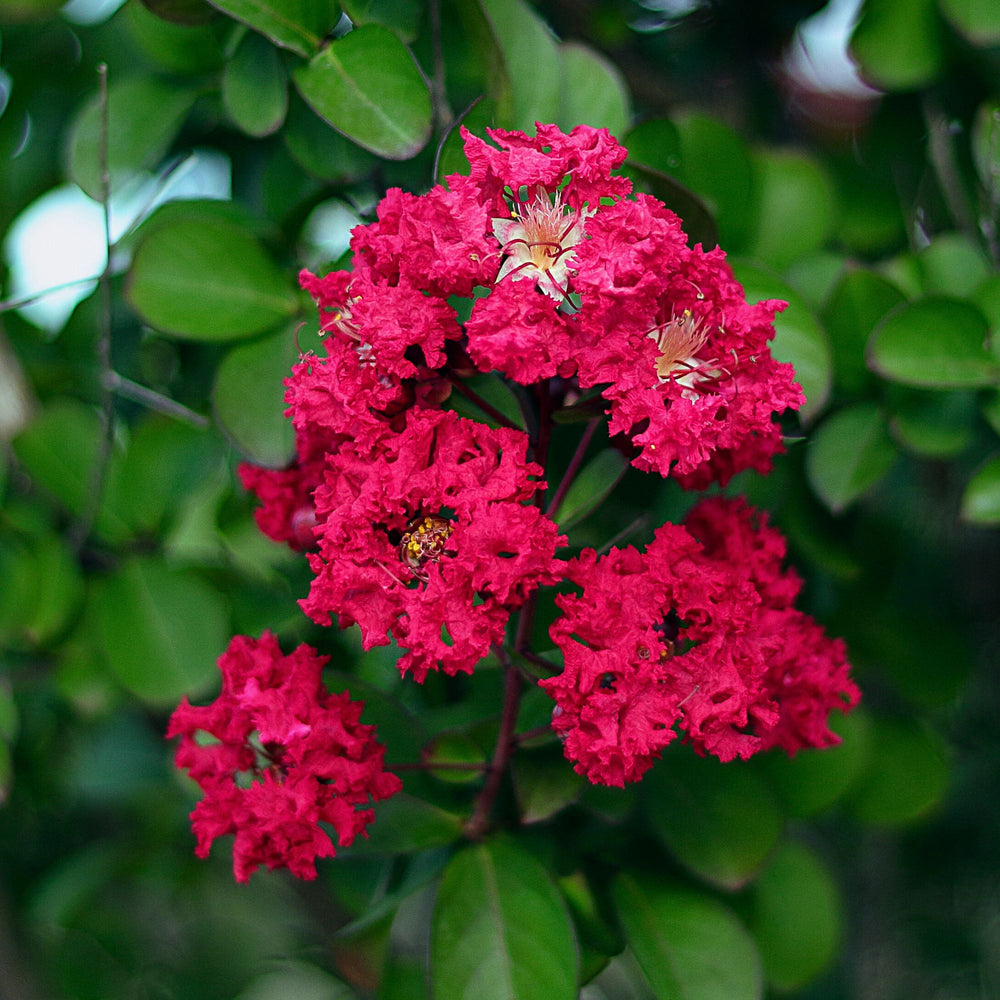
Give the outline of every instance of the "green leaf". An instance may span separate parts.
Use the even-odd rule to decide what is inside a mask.
[[[361,856],[411,853],[429,848],[452,844],[461,837],[463,822],[462,817],[446,811],[426,801],[401,792],[376,805],[376,820],[368,829],[368,839],[358,838],[348,850],[351,856]]]
[[[271,134],[284,123],[288,105],[287,79],[281,59],[276,49],[257,33],[247,33],[241,40],[223,72],[221,90],[224,107],[231,120],[248,135],[259,138]]]
[[[163,19],[162,8],[172,4],[171,14],[178,13],[183,0],[166,0],[159,10],[151,11],[151,3],[128,3],[117,16],[125,24],[135,46],[158,67],[173,73],[192,75],[211,73],[223,65],[224,55],[219,32],[207,22],[218,17],[217,12],[202,0],[196,0],[188,5],[193,17],[182,23],[176,16]]]
[[[640,191],[645,188],[680,217],[689,243],[700,243],[704,246],[710,247],[718,245],[718,227],[708,207],[700,197],[671,176],[645,164],[628,160],[627,172]]]
[[[977,470],[968,484],[963,495],[961,505],[961,519],[974,524],[987,525],[1000,525],[1000,455],[995,455]]]
[[[501,125],[532,132],[535,122],[554,122],[559,115],[561,95],[561,62],[557,43],[549,28],[524,0],[476,0],[499,46],[511,88],[511,105],[508,120],[501,120]],[[507,111],[502,106],[497,110]]]
[[[33,539],[31,548],[33,568],[38,583],[32,613],[22,620],[23,633],[32,646],[43,646],[60,633],[80,606],[84,591],[83,578],[79,564],[74,555],[60,539],[53,534],[47,534]],[[4,579],[11,579],[5,574]]]
[[[983,188],[989,198],[994,199],[1000,189],[1000,100],[991,100],[983,103],[977,110],[972,129],[971,140],[971,147],[974,164]]]
[[[431,981],[434,1000],[468,997],[478,1000],[576,1000],[578,955],[569,914],[549,873],[534,856],[509,839],[495,839],[467,848],[455,855],[445,871],[433,914],[431,948]]]
[[[227,436],[242,454],[257,465],[279,469],[287,464],[295,453],[294,432],[290,420],[284,416],[285,408],[283,379],[290,371],[298,356],[293,327],[285,327],[274,334],[259,340],[233,348],[219,365],[212,393],[213,407],[217,421]]]
[[[304,66],[293,71],[293,79],[301,95],[317,114],[353,142],[386,159],[399,160],[412,158],[426,145],[431,133],[431,103],[428,88],[412,56],[395,34],[383,26],[374,23],[365,25],[330,43]]]
[[[128,449],[113,484],[121,514],[136,531],[152,533],[158,530],[168,518],[174,515],[191,491],[217,472],[222,461],[222,441],[207,429],[198,429],[164,416],[151,414],[133,426]]]
[[[113,189],[121,179],[136,171],[156,166],[164,156],[177,135],[196,98],[196,91],[150,76],[136,76],[113,82],[108,87],[108,117],[107,160]],[[94,95],[82,108],[71,129],[69,141],[69,175],[91,199],[100,200],[102,194],[100,150],[102,141],[101,115],[99,95]]]
[[[466,40],[475,66],[479,69],[478,80],[485,91],[487,99],[474,107],[464,123],[476,134],[482,134],[485,125],[509,121],[512,115],[513,103],[512,83],[502,48],[494,27],[485,10],[481,0],[453,0],[453,7],[460,19],[462,36]],[[442,158],[452,159],[458,137],[454,132],[443,148]],[[474,120],[485,104],[491,106],[491,112],[484,122]],[[453,172],[468,172],[467,162],[458,170],[444,170],[439,175],[439,179]],[[460,140],[457,145],[458,155],[464,162]]]
[[[431,769],[430,773],[439,780],[454,784],[466,784],[481,780],[487,765],[486,755],[479,743],[468,734],[460,731],[448,731],[436,735],[428,745],[425,754],[425,760]],[[450,768],[444,765],[451,764],[463,765],[459,768]],[[477,769],[465,769],[465,765],[476,765]]]
[[[193,214],[175,217],[170,223],[156,224],[156,216],[138,243],[125,293],[132,307],[152,326],[165,333],[192,340],[215,341],[237,339],[272,328],[296,312],[299,303],[288,277],[274,264],[251,233],[244,228],[206,213],[203,218]]]
[[[633,875],[620,875],[613,882],[612,891],[622,927],[657,1000],[760,1000],[762,993],[760,960],[750,936],[743,926],[727,908],[709,896],[643,878],[642,883]]]
[[[527,753],[522,751],[514,760],[512,771],[515,793],[523,824],[532,824],[548,819],[578,799],[585,783],[561,754]]]
[[[913,823],[932,809],[940,802],[947,788],[949,777],[948,752],[944,741],[936,734],[908,720],[882,719],[875,721],[868,767],[848,801],[853,814],[864,823],[877,826],[899,826]]]
[[[865,403],[842,409],[823,423],[807,444],[806,461],[807,478],[813,490],[833,513],[840,513],[862,494],[883,478],[895,460],[897,452],[886,427],[885,421],[877,406]]]
[[[897,307],[878,324],[868,344],[868,366],[886,379],[918,387],[937,389],[972,388],[995,384],[1000,378],[1000,362],[987,351],[988,324],[978,308],[963,300],[941,296],[933,296]]]
[[[754,152],[751,157],[752,183],[749,229],[751,234],[745,250],[748,254],[780,270],[799,257],[820,247],[826,240],[832,229],[836,208],[832,185],[818,162],[807,154],[787,150],[769,149]]]
[[[934,238],[928,246],[920,251],[917,258],[923,274],[923,287],[927,293],[939,293],[959,298],[968,298],[980,283],[988,277],[991,269],[989,263],[979,247],[963,234],[947,233]]]
[[[889,395],[890,413],[890,431],[901,446],[920,455],[932,458],[952,458],[962,452],[972,442],[976,412],[976,398],[973,392],[917,390],[893,387],[896,391]]]
[[[683,865],[713,884],[726,889],[738,889],[753,877],[779,839],[783,820],[774,796],[757,774],[742,762],[721,763],[714,758],[703,758],[683,749],[667,754],[645,778],[641,787],[643,801],[656,835]]]
[[[236,1000],[304,1000],[358,1000],[356,992],[318,967],[301,962],[291,962],[281,961],[281,967],[258,976],[239,994]]]
[[[699,114],[688,114],[677,119],[676,124],[680,139],[682,171],[677,178],[705,200],[718,225],[723,243],[730,252],[741,248],[748,233],[751,195],[751,167],[749,151],[743,139],[733,130],[715,119]]]
[[[805,748],[792,757],[777,752],[769,753],[762,758],[762,765],[776,790],[784,808],[791,816],[799,818],[810,817],[827,811],[845,794],[865,768],[870,749],[871,723],[866,713],[856,708],[845,716],[838,712],[830,712],[829,727],[842,738],[840,745],[819,749]]]
[[[628,461],[618,450],[606,449],[599,453],[585,465],[570,487],[554,516],[563,532],[582,520],[606,499],[624,475],[628,468]]]
[[[292,102],[285,127],[281,131],[281,137],[293,159],[301,168],[314,177],[332,184],[348,184],[363,178],[374,170],[378,162],[371,154],[337,132],[296,97]]]
[[[994,46],[1000,43],[1000,7],[992,0],[939,0],[939,5],[943,14],[959,32],[975,45],[983,47]]]
[[[78,516],[88,509],[104,433],[99,415],[94,409],[64,396],[48,405],[13,442],[14,451],[25,470],[42,489],[55,496],[67,511]],[[95,523],[95,530],[108,542],[121,542],[130,535],[129,527],[118,509],[114,492],[114,481],[122,458],[120,449],[113,446],[104,492]]]
[[[336,23],[339,15],[338,4],[330,0],[209,0],[212,5],[261,33],[275,44],[307,58],[317,51],[323,38]]]
[[[202,0],[141,0],[142,7],[161,19],[180,25],[191,25],[204,24],[216,16],[214,11]]]
[[[127,560],[106,582],[98,597],[100,634],[109,665],[121,683],[139,698],[157,706],[172,706],[183,694],[205,692],[217,677],[216,661],[226,645],[227,619],[223,596],[194,574],[169,569],[163,562],[149,556]]]
[[[787,991],[798,989],[817,977],[830,962],[836,953],[842,930],[842,904],[837,886],[827,867],[817,855],[804,845],[793,842],[780,846],[754,885],[753,908],[750,928],[757,942],[768,983],[776,990]]]
[[[424,6],[420,0],[343,0],[342,7],[355,26],[359,26],[370,23],[376,23],[391,28],[404,42],[411,43],[416,39]]]
[[[857,62],[865,80],[874,86],[884,90],[911,90],[925,85],[937,77],[944,65],[944,42],[941,23],[935,0],[865,0],[849,44],[851,57]]]
[[[560,107],[557,122],[565,132],[582,122],[598,127],[605,127],[615,136],[621,136],[628,127],[632,118],[630,96],[624,78],[616,66],[591,48],[578,43],[564,43],[559,46],[562,76]]]
[[[865,358],[866,345],[872,331],[883,316],[906,300],[903,292],[885,278],[873,271],[856,267],[849,267],[843,273],[827,299],[821,315],[833,353],[835,383],[847,393],[860,393],[871,386],[874,380],[866,365]]]
[[[832,368],[830,347],[826,335],[803,300],[793,288],[766,270],[746,261],[730,260],[735,275],[744,287],[749,302],[770,299],[780,299],[788,302],[788,307],[776,315],[774,323],[776,334],[771,346],[771,354],[779,361],[794,365],[796,378],[806,396],[806,402],[799,412],[804,420],[811,420],[823,409],[829,396]]]

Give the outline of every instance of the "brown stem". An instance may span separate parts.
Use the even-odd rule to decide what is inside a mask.
[[[585,456],[587,449],[602,418],[594,417],[588,424],[574,453],[559,485],[545,511],[548,516],[555,516],[570,487],[579,471]]]
[[[484,413],[503,426],[514,429],[520,430],[521,428],[470,388],[457,376],[449,373],[449,380],[454,387],[471,402]]]
[[[477,798],[474,811],[465,826],[465,834],[470,839],[479,839],[488,831],[491,813],[514,745],[514,733],[523,685],[523,679],[519,671],[511,665],[505,652],[498,647],[498,654],[506,672],[503,704],[498,735],[492,760],[487,771],[485,783]]]

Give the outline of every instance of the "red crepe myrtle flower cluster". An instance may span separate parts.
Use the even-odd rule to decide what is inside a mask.
[[[619,786],[639,778],[680,730],[697,750],[727,761],[779,744],[788,752],[837,743],[825,722],[831,706],[847,711],[860,697],[849,677],[843,642],[827,638],[813,620],[790,606],[802,585],[793,571],[781,569],[786,547],[781,536],[743,502],[714,497],[697,505],[682,526],[665,524],[645,551],[612,549],[605,557],[587,549],[571,563],[566,574],[583,592],[556,598],[564,613],[552,626],[552,636],[564,653],[566,667],[560,675],[540,682],[558,705],[552,726],[564,736],[566,753],[580,772],[595,782]]]
[[[841,644],[793,606],[801,581],[782,566],[786,548],[779,534],[743,503],[716,498],[697,505],[683,525],[664,524],[647,547],[560,554],[570,542],[553,518],[603,413],[611,442],[637,467],[698,490],[749,468],[765,473],[783,444],[775,416],[804,402],[790,365],[775,361],[768,347],[779,302],[748,304],[721,251],[689,246],[678,216],[616,174],[627,153],[605,130],[538,125],[536,135],[490,129],[491,143],[463,132],[470,170],[421,195],[388,190],[373,222],[352,231],[353,270],[300,276],[318,306],[325,355],[304,355],[285,382],[298,455],[285,470],[241,467],[242,481],[261,500],[257,520],[262,532],[306,554],[314,579],[300,606],[319,625],[359,626],[364,648],[396,642],[401,673],[421,683],[429,672],[468,673],[493,649],[509,673],[527,662],[547,663],[527,649],[538,589],[561,585],[551,633],[563,657],[540,683],[554,701],[553,726],[575,768],[593,781],[618,786],[638,779],[678,733],[697,750],[728,760],[779,745],[789,752],[836,742],[825,722],[831,707],[847,711],[857,700]],[[355,805],[392,794],[400,782],[385,772],[370,727],[358,725],[357,703],[325,694],[318,682],[320,660],[304,646],[286,658],[267,635],[258,642],[239,638],[223,658],[224,693],[213,707],[177,709],[170,732],[183,737],[178,759],[207,791],[193,818],[201,854],[218,834],[235,831],[237,878],[263,863],[311,875],[315,858],[334,852],[318,821],[330,823],[347,844],[371,817]],[[593,419],[562,484],[549,493],[548,447],[557,413]],[[521,422],[493,406],[468,384],[482,373],[508,380],[521,407]],[[496,759],[505,762],[517,713],[505,708]],[[490,423],[459,416],[453,405],[459,394]],[[485,804],[479,802],[469,830],[481,830]],[[220,741],[204,746],[194,738],[200,730]]]
[[[402,787],[398,777],[383,770],[384,749],[374,738],[374,727],[358,723],[364,703],[327,692],[320,677],[326,659],[304,644],[285,657],[274,636],[266,632],[259,640],[237,635],[219,660],[223,690],[211,706],[192,707],[185,698],[172,715],[166,735],[182,737],[175,760],[198,783],[205,795],[191,814],[198,856],[206,858],[214,838],[234,832],[234,872],[238,882],[246,882],[257,866],[287,867],[300,878],[315,878],[315,858],[335,855],[335,846],[320,821],[336,830],[339,846],[349,846],[374,818],[373,810],[358,807],[395,794]]]

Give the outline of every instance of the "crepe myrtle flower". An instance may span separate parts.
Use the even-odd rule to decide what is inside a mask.
[[[349,846],[375,817],[369,801],[385,799],[401,790],[401,779],[383,768],[384,748],[375,739],[375,727],[359,723],[363,702],[351,700],[348,692],[333,695],[322,685],[321,672],[328,659],[305,644],[284,656],[274,635],[266,632],[258,639],[236,635],[219,660],[223,690],[210,706],[191,706],[185,696],[169,721],[167,738],[181,737],[175,759],[178,767],[187,771],[204,793],[191,815],[198,857],[205,858],[215,838],[234,833],[233,861],[236,880],[244,883],[259,866],[285,867],[302,879],[316,877],[315,859],[337,854],[329,829],[336,833],[338,846]]]
[[[308,557],[315,576],[308,596],[300,603],[307,615],[320,624],[329,624],[333,615],[342,627],[359,624],[365,649],[388,643],[390,632],[404,652],[397,666],[421,682],[429,670],[467,673],[502,639],[509,615],[539,586],[559,580],[562,564],[553,554],[565,541],[554,523],[530,502],[540,487],[541,466],[526,460],[527,435],[508,428],[494,429],[451,412],[413,409],[406,414],[405,424],[373,453],[346,443],[327,459],[324,482],[314,491],[319,549]]]
[[[727,761],[778,745],[791,754],[802,748],[828,746],[838,741],[826,724],[831,708],[847,712],[860,696],[850,677],[842,641],[828,638],[812,619],[790,606],[800,588],[797,576],[781,567],[785,545],[779,534],[742,502],[714,498],[695,507],[684,526],[663,525],[645,551],[612,549],[605,557],[587,549],[567,566],[566,575],[582,592],[556,598],[563,613],[550,630],[564,657],[563,672],[539,683],[557,702],[552,723],[577,771],[596,783],[620,786],[639,779],[680,731],[697,752]]]

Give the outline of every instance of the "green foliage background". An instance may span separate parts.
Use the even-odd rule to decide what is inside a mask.
[[[1000,599],[1000,217],[1000,7],[971,0],[866,0],[851,48],[877,98],[819,95],[796,85],[779,66],[797,24],[823,6],[814,0],[643,6],[632,0],[351,0],[129,0],[105,22],[71,24],[51,0],[3,0],[0,20],[0,231],[43,194],[69,182],[101,201],[104,134],[113,195],[144,171],[165,188],[195,150],[218,152],[231,164],[233,199],[173,201],[147,213],[116,242],[106,278],[54,336],[30,324],[6,297],[0,326],[0,997],[143,998],[538,997],[633,998],[976,998],[1000,995]],[[387,186],[419,191],[462,166],[454,115],[473,129],[548,121],[609,127],[630,149],[629,174],[682,215],[693,238],[726,249],[750,296],[786,298],[774,353],[795,362],[809,399],[799,431],[769,479],[745,476],[731,487],[770,509],[789,538],[810,611],[847,642],[865,698],[836,750],[720,766],[674,746],[640,786],[621,792],[582,787],[551,743],[520,757],[507,810],[523,827],[473,847],[459,848],[470,793],[452,770],[423,775],[381,808],[370,841],[323,865],[315,885],[267,874],[235,887],[224,849],[197,863],[186,818],[195,794],[171,768],[164,719],[181,695],[212,696],[216,658],[232,633],[275,629],[287,645],[305,638],[334,655],[332,683],[365,698],[395,761],[477,762],[492,742],[499,702],[498,672],[487,664],[473,680],[400,689],[390,649],[361,655],[353,634],[318,633],[295,607],[308,582],[303,562],[260,536],[232,471],[241,457],[278,467],[292,454],[279,380],[310,337],[313,307],[295,285],[298,267],[329,265],[308,224],[317,206],[364,221]],[[596,467],[566,503],[587,544],[603,544],[617,521],[647,513],[651,527],[682,509],[678,491],[629,471],[610,514],[583,515],[621,470]],[[526,699],[523,730],[545,721],[545,700]],[[466,995],[483,955],[493,957],[485,979]],[[107,64],[107,101],[100,100],[98,65]]]

